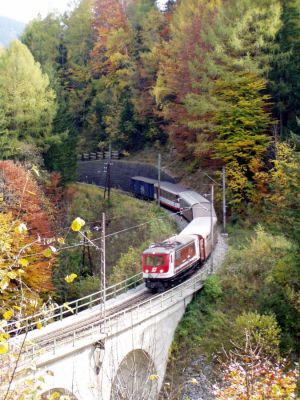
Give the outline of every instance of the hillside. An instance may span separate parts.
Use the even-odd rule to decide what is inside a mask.
[[[25,24],[23,23],[6,17],[0,16],[0,46],[6,46],[13,40],[19,37],[25,27]]]

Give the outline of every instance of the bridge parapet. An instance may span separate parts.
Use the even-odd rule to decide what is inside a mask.
[[[28,333],[27,340],[28,344],[23,352],[19,363],[18,370],[26,369],[34,361],[38,367],[45,365],[51,361],[65,356],[79,350],[90,346],[99,341],[104,341],[111,336],[118,335],[123,331],[130,329],[139,324],[165,311],[181,300],[190,296],[201,288],[210,271],[208,264],[188,280],[177,286],[167,291],[152,297],[126,309],[105,317],[99,314],[99,320],[89,325],[86,317],[83,322],[83,326],[71,328],[66,332],[58,330],[48,336],[43,333],[43,329]],[[11,342],[12,350],[17,352],[21,344],[25,337],[22,335]],[[99,308],[94,312],[99,313]]]

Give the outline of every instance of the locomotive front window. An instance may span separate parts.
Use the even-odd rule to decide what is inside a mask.
[[[165,262],[164,261],[164,257],[162,256],[147,256],[145,261],[145,265],[151,267],[155,267],[164,266]]]

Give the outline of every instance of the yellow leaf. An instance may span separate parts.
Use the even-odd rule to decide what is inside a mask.
[[[27,267],[29,264],[28,260],[23,258],[19,259],[19,264],[24,267]]]
[[[199,383],[197,379],[196,378],[192,378],[189,382],[194,385],[198,385]]]
[[[37,321],[36,326],[37,329],[41,329],[43,327],[41,323],[42,322],[38,322]]]
[[[62,245],[66,243],[65,242],[64,238],[60,237],[58,239],[57,237],[57,242]]]
[[[43,253],[44,257],[50,258],[52,254],[52,252],[50,248],[48,248],[44,250]]]
[[[17,276],[17,272],[15,271],[11,271],[7,273],[7,276],[11,279],[15,279]]]
[[[56,400],[60,399],[60,393],[56,392],[54,392],[50,395],[49,400]]]
[[[4,354],[8,352],[8,342],[5,340],[4,339],[0,339],[0,354]]]
[[[14,314],[15,313],[11,310],[6,311],[3,315],[3,318],[7,321],[11,319]]]
[[[80,231],[81,228],[85,225],[85,221],[79,217],[78,217],[72,222],[71,229],[76,232],[79,231]]]
[[[72,313],[74,313],[72,308],[70,307],[68,303],[65,303],[64,302],[63,307]]]
[[[69,275],[68,275],[64,278],[67,283],[71,283],[77,278],[77,274],[73,273]]]
[[[13,308],[19,311],[21,311],[21,307],[14,305]]]
[[[158,380],[159,378],[159,376],[157,375],[153,374],[149,376],[149,380],[152,381]]]

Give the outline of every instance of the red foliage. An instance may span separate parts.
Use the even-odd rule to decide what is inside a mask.
[[[0,161],[0,167],[1,177],[4,184],[4,200],[8,211],[12,213],[15,219],[26,223],[28,234],[26,240],[27,244],[30,244],[29,250],[26,256],[29,258],[30,262],[26,270],[26,275],[25,279],[30,287],[37,291],[45,291],[53,289],[51,280],[53,261],[43,256],[43,250],[48,246],[51,239],[53,240],[55,235],[53,227],[54,221],[53,208],[40,187],[29,171],[19,164],[16,164],[11,161]]]
[[[50,216],[49,216],[51,208],[49,203],[46,199],[44,194],[37,183],[32,177],[31,173],[19,164],[15,164],[10,161],[0,161],[0,167],[6,188],[10,195],[9,197],[14,200],[9,203],[10,211],[19,219],[25,222],[31,230],[31,235],[38,235],[45,237],[53,237],[52,222]]]

